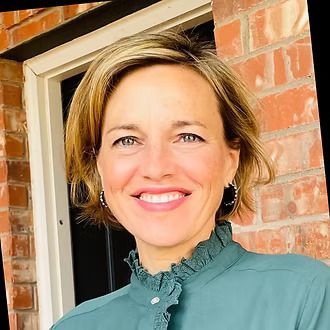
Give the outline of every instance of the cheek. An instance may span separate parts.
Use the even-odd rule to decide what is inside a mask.
[[[214,151],[203,152],[197,153],[192,157],[185,158],[181,158],[179,162],[182,168],[184,168],[186,173],[190,178],[204,186],[209,185],[223,185],[223,180],[224,165],[220,155]]]
[[[124,160],[118,159],[115,157],[108,157],[103,158],[100,162],[100,166],[102,174],[102,181],[104,189],[109,193],[124,189],[125,185],[129,182],[131,178],[134,174],[136,169],[136,164],[126,159]]]

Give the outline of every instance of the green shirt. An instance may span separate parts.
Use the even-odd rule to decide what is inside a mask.
[[[125,287],[112,293],[83,303],[65,315],[53,326],[53,330],[134,330],[170,329],[191,330],[197,329],[208,330],[326,330],[330,330],[330,268],[321,262],[305,256],[291,254],[279,255],[268,255],[249,252],[232,240],[232,232],[230,223],[226,221],[216,226],[209,239],[198,244],[191,258],[182,260],[180,264],[172,266],[171,271],[158,273],[152,277],[140,266],[137,251],[132,251],[127,260],[132,270],[131,283]]]

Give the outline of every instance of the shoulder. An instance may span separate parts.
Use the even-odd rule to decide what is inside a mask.
[[[301,278],[311,282],[317,279],[321,281],[330,281],[330,268],[325,263],[307,256],[292,253],[284,254],[261,254],[247,251],[236,265],[236,270],[248,270],[258,272],[279,273],[279,272],[291,274],[292,276]]]
[[[130,285],[124,287],[109,294],[96,298],[87,301],[82,303],[67,313],[59,320],[55,323],[51,329],[56,330],[67,329],[66,324],[68,323],[72,324],[74,318],[75,319],[84,318],[84,316],[88,314],[88,318],[91,320],[90,316],[94,313],[95,315],[100,310],[107,306],[110,310],[113,306],[120,305],[125,299],[128,293],[128,289]]]
[[[324,263],[313,258],[297,254],[282,254],[276,255],[262,254],[246,251],[238,261],[232,268],[233,272],[230,275],[234,277],[238,283],[243,283],[245,296],[252,291],[253,295],[257,289],[259,300],[266,304],[273,304],[274,308],[291,311],[289,316],[295,318],[296,329],[313,329],[321,330],[329,328],[330,320],[330,315],[328,312],[330,309],[330,268]]]

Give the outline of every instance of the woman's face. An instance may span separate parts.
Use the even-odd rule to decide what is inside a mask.
[[[215,214],[221,202],[224,186],[233,180],[237,167],[239,152],[228,147],[225,142],[222,121],[218,111],[216,96],[208,82],[196,72],[184,66],[161,64],[138,69],[127,75],[122,79],[107,103],[102,134],[102,145],[98,156],[97,163],[107,203],[116,218],[130,233],[134,235],[138,245],[143,243],[154,247],[173,247],[206,239],[215,225]]]

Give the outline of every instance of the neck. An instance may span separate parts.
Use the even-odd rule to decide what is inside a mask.
[[[194,237],[184,242],[174,246],[159,246],[151,245],[144,241],[140,240],[136,238],[137,249],[139,254],[139,258],[140,262],[143,267],[149,274],[154,275],[162,271],[171,271],[171,264],[178,264],[183,258],[187,259],[191,257],[194,250],[197,244],[202,241],[206,240],[210,237],[211,233],[214,228],[214,224],[211,228],[203,228],[203,230]]]

